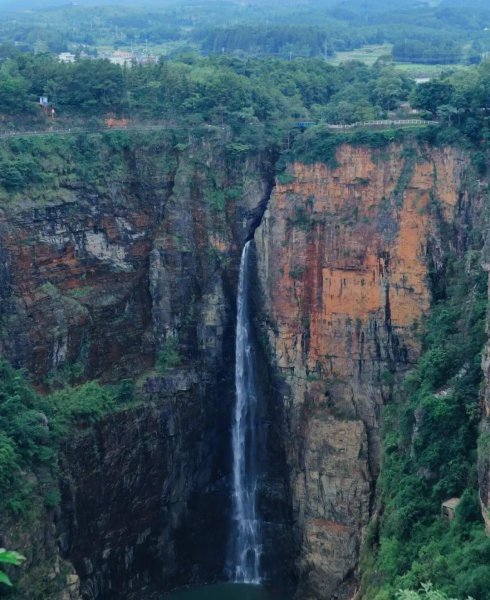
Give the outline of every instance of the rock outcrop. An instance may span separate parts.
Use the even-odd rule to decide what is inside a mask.
[[[482,509],[482,513],[486,526],[487,533],[490,535],[490,344],[487,344],[482,359],[482,367],[484,375],[484,382],[482,400],[482,416],[478,449],[478,468],[480,492],[480,500]],[[486,271],[490,272],[490,265],[489,240],[487,237],[483,265]],[[490,331],[490,324],[487,318],[487,335]],[[489,288],[489,299],[490,297],[490,286]]]
[[[256,235],[261,294],[263,298],[262,325],[267,328],[271,357],[284,408],[284,434],[289,441],[286,448],[296,532],[301,541],[298,598],[315,600],[352,596],[357,584],[357,565],[363,530],[373,513],[375,483],[380,467],[380,411],[397,378],[416,362],[420,348],[416,333],[420,318],[428,310],[431,298],[429,265],[435,273],[440,266],[443,245],[449,243],[444,228],[451,223],[460,200],[462,160],[453,150],[432,150],[429,157],[421,148],[389,147],[386,151],[346,146],[338,148],[335,167],[297,162],[288,166],[284,184],[277,184],[261,226]]]
[[[179,151],[164,135],[161,140],[150,138],[147,146],[137,137],[133,147],[120,151],[122,166],[114,181],[107,172],[101,180],[90,183],[68,179],[44,199],[26,199],[0,208],[0,311],[2,331],[0,353],[15,366],[27,368],[36,382],[71,371],[80,381],[96,377],[108,381],[136,375],[153,365],[166,333],[175,333],[185,319],[203,324],[199,314],[201,297],[208,306],[214,302],[209,297],[219,293],[220,279],[232,290],[234,284],[240,248],[256,215],[256,210],[269,189],[272,176],[272,157],[266,154],[232,160],[225,155],[221,131],[218,141],[211,130],[207,138],[191,139],[189,149]],[[116,152],[108,148],[99,151],[102,162],[106,152]],[[66,156],[66,172],[71,167]]]

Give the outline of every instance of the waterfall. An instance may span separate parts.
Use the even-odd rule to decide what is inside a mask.
[[[256,420],[257,394],[255,383],[249,313],[249,258],[251,241],[247,241],[243,249],[241,259],[237,300],[236,349],[235,379],[236,401],[232,427],[233,483],[233,510],[231,555],[230,559],[232,579],[238,583],[260,583],[260,558],[261,550],[259,525],[256,512],[256,495],[258,474],[257,469],[257,424]]]

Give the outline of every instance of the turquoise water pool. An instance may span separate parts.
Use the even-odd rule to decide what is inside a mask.
[[[274,589],[267,589],[259,586],[236,584],[219,584],[177,591],[165,597],[164,600],[291,600],[291,596],[284,595],[284,593]]]

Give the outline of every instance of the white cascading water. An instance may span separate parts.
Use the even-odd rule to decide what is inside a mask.
[[[234,582],[257,584],[261,582],[260,571],[260,530],[256,512],[257,466],[256,431],[257,425],[256,421],[257,395],[255,384],[249,316],[249,284],[248,267],[251,241],[248,241],[244,246],[241,258],[237,303],[235,384],[236,392],[236,401],[232,431],[233,473],[233,507],[231,573]]]

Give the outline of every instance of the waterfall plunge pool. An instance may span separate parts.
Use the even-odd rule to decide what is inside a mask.
[[[274,588],[268,588],[258,585],[236,584],[226,583],[182,590],[174,592],[168,596],[165,596],[164,600],[291,600],[292,596]]]

